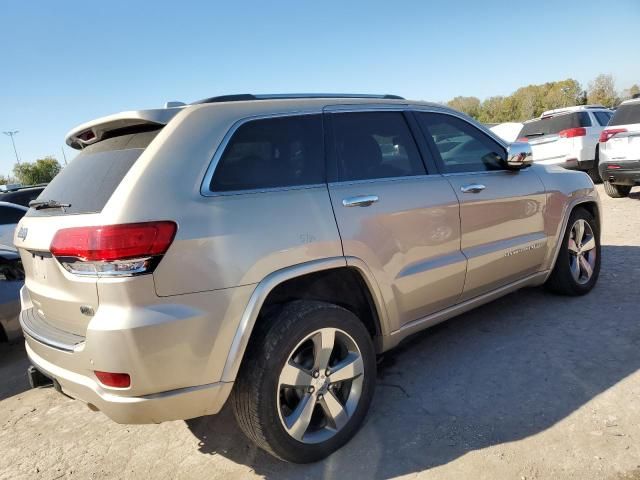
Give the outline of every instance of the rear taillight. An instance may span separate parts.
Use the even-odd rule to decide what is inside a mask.
[[[599,142],[606,142],[614,136],[619,133],[627,132],[627,130],[623,128],[618,128],[616,129],[606,129],[602,131],[599,138]]]
[[[558,133],[559,137],[564,138],[570,138],[577,137],[586,136],[586,129],[583,127],[575,127],[577,128],[572,128],[563,130]]]
[[[108,276],[125,276],[151,272],[172,243],[178,226],[172,221],[151,222],[116,225],[68,228],[60,230],[55,234],[50,247],[51,252],[69,272],[81,275]]]
[[[131,383],[129,374],[123,373],[113,373],[109,372],[95,371],[95,375],[102,384],[109,387],[118,388],[128,388]]]

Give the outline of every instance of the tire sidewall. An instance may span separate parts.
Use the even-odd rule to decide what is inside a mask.
[[[263,431],[266,439],[277,455],[284,459],[298,463],[308,463],[325,457],[345,444],[358,430],[367,413],[375,389],[376,373],[375,353],[370,336],[363,324],[353,313],[338,306],[316,302],[293,302],[274,319],[274,324],[264,339],[266,354],[263,359],[266,363],[260,383],[257,387],[260,392],[260,402],[258,406],[258,413],[261,419],[265,423]],[[324,442],[316,444],[307,444],[297,441],[288,434],[280,420],[277,401],[279,376],[285,363],[300,341],[314,331],[328,327],[340,329],[350,335],[357,344],[363,359],[365,373],[359,405],[347,424],[336,434]],[[287,336],[283,338],[279,326],[280,320],[286,320],[288,310],[294,310],[302,305],[293,304],[303,304],[304,311],[293,325],[288,325]]]
[[[588,293],[595,285],[598,279],[601,261],[601,253],[600,232],[597,223],[591,214],[582,208],[577,207],[571,214],[568,222],[563,241],[556,263],[558,267],[563,269],[563,279],[577,295],[582,295]],[[596,259],[592,276],[587,283],[581,284],[576,281],[571,274],[569,264],[570,254],[568,248],[568,241],[575,222],[580,219],[587,221],[592,229],[596,243]]]

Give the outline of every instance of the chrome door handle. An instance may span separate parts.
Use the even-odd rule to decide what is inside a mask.
[[[343,206],[348,207],[365,207],[369,206],[374,203],[379,201],[379,197],[376,195],[364,195],[360,196],[357,196],[345,198],[342,202]]]
[[[464,193],[478,193],[482,191],[486,188],[486,186],[481,184],[473,183],[474,184],[470,184],[461,186],[461,191]]]

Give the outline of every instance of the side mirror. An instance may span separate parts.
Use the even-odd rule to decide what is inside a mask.
[[[506,164],[507,168],[519,170],[532,165],[533,161],[531,146],[525,142],[512,142],[507,149],[507,157]]]

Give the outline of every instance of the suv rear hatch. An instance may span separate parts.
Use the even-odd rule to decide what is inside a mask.
[[[35,202],[53,201],[62,206],[47,205],[30,209],[19,224],[15,241],[24,265],[26,294],[23,298],[23,309],[33,308],[22,314],[45,330],[66,332],[83,337],[92,314],[98,307],[97,277],[74,274],[66,270],[61,263],[51,252],[52,241],[60,229],[101,225],[101,212],[109,199],[134,163],[159,132],[163,125],[154,123],[141,123],[101,133],[101,137],[96,142],[86,146],[50,183]]]
[[[602,133],[599,141],[605,144],[602,148],[606,149],[609,160],[618,161],[629,160],[634,161],[640,161],[640,101],[633,101],[628,103],[624,103],[616,110],[607,127]]]
[[[531,146],[534,161],[544,161],[561,160],[571,153],[574,146],[574,138],[586,135],[585,127],[591,127],[591,121],[587,112],[573,112],[547,116],[525,123],[519,135],[519,140],[528,142]]]

